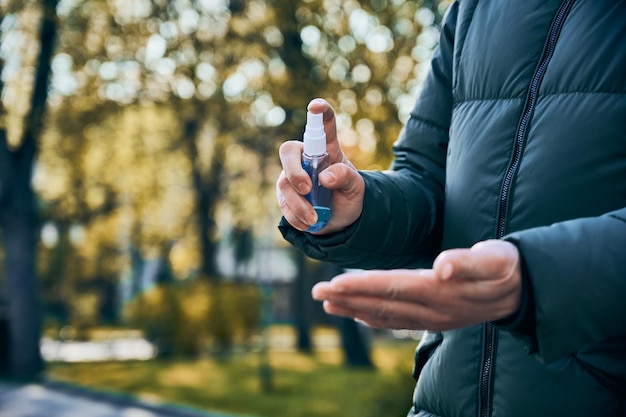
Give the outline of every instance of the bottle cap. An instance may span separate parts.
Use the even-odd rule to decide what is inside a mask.
[[[324,131],[323,118],[323,113],[315,114],[307,111],[307,121],[303,137],[304,147],[304,153],[309,156],[323,155],[326,151],[326,135]]]

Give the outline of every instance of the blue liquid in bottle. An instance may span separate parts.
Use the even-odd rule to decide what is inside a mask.
[[[310,157],[304,154],[302,166],[309,175],[312,182],[312,189],[305,197],[308,202],[313,206],[318,216],[317,222],[309,227],[308,232],[317,232],[326,226],[331,216],[331,191],[323,187],[319,182],[318,174],[329,166],[328,154]]]
[[[318,232],[326,226],[332,214],[331,205],[331,191],[323,187],[319,182],[319,174],[330,165],[329,157],[326,148],[326,137],[323,124],[323,114],[315,114],[307,112],[307,122],[303,136],[304,148],[302,159],[302,167],[308,174],[312,182],[312,189],[305,197],[308,202],[313,206],[318,216],[318,221],[309,227],[308,232]]]

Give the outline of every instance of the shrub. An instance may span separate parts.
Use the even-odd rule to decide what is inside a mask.
[[[245,344],[259,326],[260,298],[257,286],[251,284],[211,283],[201,280],[196,280],[185,284],[167,283],[158,284],[129,303],[125,311],[129,324],[143,330],[146,337],[157,346],[160,357],[169,355],[191,357],[198,356],[208,348],[212,348],[222,351],[231,349],[235,344]]]

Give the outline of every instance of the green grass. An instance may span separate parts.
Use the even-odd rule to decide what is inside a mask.
[[[267,356],[271,378],[271,390],[263,392],[260,375],[261,354],[252,352],[236,353],[226,359],[207,357],[196,360],[157,360],[142,362],[68,363],[48,363],[49,380],[72,384],[104,392],[128,395],[149,401],[188,406],[214,412],[241,414],[262,417],[396,417],[405,417],[409,407],[414,383],[410,375],[415,342],[373,341],[372,358],[376,366],[374,370],[350,368],[343,364],[342,352],[338,349],[327,349],[307,355],[293,351],[268,351]]]

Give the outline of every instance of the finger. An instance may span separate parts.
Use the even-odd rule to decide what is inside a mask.
[[[279,200],[279,204],[284,218],[292,227],[302,232],[307,231],[311,224],[315,224],[315,221],[311,222],[304,220],[297,216],[293,210],[283,201],[285,200]]]
[[[302,167],[302,155],[303,145],[301,141],[292,140],[282,143],[279,149],[279,155],[285,176],[288,181],[298,193],[304,195],[311,191],[311,181],[308,174]]]
[[[362,311],[350,309],[333,303],[329,301],[325,301],[323,307],[326,313],[337,316],[343,317],[352,318],[371,327],[394,329],[412,329],[414,330],[421,329],[422,326],[415,322],[414,317],[409,321],[403,320],[392,320],[386,317],[377,317]]]
[[[337,133],[335,113],[331,105],[324,98],[315,98],[307,105],[307,110],[316,114],[323,113],[324,128],[326,136],[326,147],[329,157],[331,163],[343,162],[343,154],[338,140]]]
[[[496,280],[513,274],[518,264],[518,259],[517,250],[513,245],[508,242],[496,240],[489,240],[475,245],[470,249],[454,249],[445,251],[440,254],[434,262],[433,269],[442,280],[453,279]]]
[[[324,300],[334,298],[338,296],[368,296],[383,299],[409,301],[416,303],[430,304],[429,303],[441,286],[436,280],[436,276],[432,270],[404,270],[382,271],[373,270],[366,271],[349,272],[336,276],[329,282],[322,282],[315,285],[312,291],[313,298],[317,300]]]
[[[364,182],[362,177],[357,170],[343,163],[336,163],[327,168],[320,174],[319,178],[321,185],[328,189],[334,190],[338,190],[347,195],[356,195],[362,193],[364,186]]]
[[[311,205],[307,202],[303,196],[299,194],[287,180],[284,172],[282,172],[276,184],[276,193],[279,206],[283,215],[289,224],[298,230],[305,231],[313,224],[317,221],[317,214]]]
[[[425,306],[408,302],[383,300],[369,297],[355,297],[339,300],[325,300],[323,306],[325,311],[329,314],[356,319],[374,327],[397,329],[430,330],[446,330],[467,324],[459,318]]]

